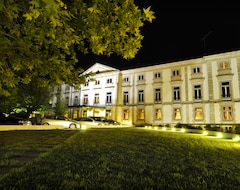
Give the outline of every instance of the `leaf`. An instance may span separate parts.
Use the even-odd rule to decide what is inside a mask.
[[[150,10],[151,6],[150,5],[147,9],[143,8],[144,13],[146,17],[149,21],[149,22],[153,22],[151,21],[157,17],[154,16],[154,12]]]

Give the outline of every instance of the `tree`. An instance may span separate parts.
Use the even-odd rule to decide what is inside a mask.
[[[7,96],[0,96],[0,113],[9,113],[13,111],[15,109],[24,109],[29,114],[33,112],[34,111],[41,111],[49,109],[50,92],[48,87],[40,87],[36,85],[32,80],[29,84],[19,84],[19,88],[15,88],[11,89],[11,96],[5,97]]]
[[[59,94],[57,95],[57,99],[54,107],[53,107],[55,115],[59,117],[64,116],[68,108],[66,102],[66,100],[61,96],[63,95]]]
[[[86,53],[91,52],[110,56],[111,54],[115,53],[127,59],[133,58],[141,47],[142,36],[140,30],[146,20],[150,22],[155,18],[153,12],[148,8],[141,10],[135,5],[133,0],[90,0],[88,1],[82,0],[8,0],[0,0],[0,94],[7,96],[11,94],[9,88],[15,88],[22,84],[29,84],[34,78],[37,86],[42,87],[59,84],[65,82],[73,86],[76,86],[85,82],[86,76],[78,75],[84,71],[80,68],[76,69],[75,65],[78,61],[76,58],[76,50]]]

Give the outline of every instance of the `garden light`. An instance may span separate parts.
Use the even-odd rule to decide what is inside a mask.
[[[236,136],[232,138],[232,140],[237,141],[239,141],[240,139],[240,137],[238,136]]]
[[[185,132],[186,131],[183,127],[181,130],[181,132]]]
[[[176,130],[173,126],[172,131],[176,131]]]
[[[217,138],[222,138],[222,134],[220,133],[218,133],[217,136]]]
[[[82,129],[86,129],[87,128],[86,125],[82,125],[81,128]]]
[[[166,127],[164,127],[161,129],[165,131],[166,129]]]
[[[203,135],[208,135],[208,133],[209,132],[205,131],[204,130]]]

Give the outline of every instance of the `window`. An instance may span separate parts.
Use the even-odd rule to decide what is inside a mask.
[[[100,85],[100,80],[96,80],[95,83],[95,85]]]
[[[181,113],[180,108],[175,108],[174,111],[174,119],[176,120],[180,120],[181,118]]]
[[[106,110],[106,118],[110,119],[108,118],[110,118],[112,114],[111,110]]]
[[[222,82],[221,84],[222,94],[222,98],[230,98],[230,83],[228,82]]]
[[[194,85],[194,99],[196,100],[200,100],[202,98],[201,85]]]
[[[112,104],[112,93],[111,92],[107,92],[106,97],[106,103],[110,104],[111,102]]]
[[[87,83],[84,84],[85,87],[88,87],[89,85],[88,81]]]
[[[99,104],[99,94],[98,93],[94,95],[94,104]]]
[[[129,110],[128,109],[124,109],[123,114],[123,118],[124,120],[128,120],[129,118]]]
[[[144,109],[139,109],[138,112],[138,119],[140,120],[144,120],[145,116],[145,112]]]
[[[174,92],[174,98],[173,96],[174,101],[180,101],[180,87],[174,87],[174,88],[173,92],[174,90],[173,94]]]
[[[78,105],[78,96],[75,96],[74,99],[74,105]]]
[[[143,103],[144,101],[144,91],[143,90],[139,90],[138,93],[138,101],[139,103]]]
[[[162,114],[161,109],[157,108],[155,111],[155,119],[162,119]]]
[[[156,72],[158,73],[155,73],[155,78],[161,78],[161,76],[160,72]]]
[[[179,76],[180,74],[179,70],[174,70],[173,72],[173,76]]]
[[[57,91],[60,92],[61,92],[61,86],[58,86]]]
[[[194,74],[199,73],[200,73],[200,68],[199,67],[195,67],[194,69],[193,67],[193,73],[196,73]]]
[[[230,106],[223,106],[223,120],[232,120],[232,107]]]
[[[139,75],[138,78],[138,80],[144,80],[144,75]]]
[[[129,103],[129,96],[128,91],[124,91],[123,94],[123,104],[125,105]]]
[[[66,85],[65,90],[65,91],[69,91],[70,90],[70,86],[68,85]]]
[[[203,118],[203,109],[201,108],[195,108],[195,120],[202,120]]]
[[[129,78],[128,77],[124,77],[123,80],[123,82],[129,82]]]
[[[223,62],[219,64],[219,68],[222,69],[228,69],[229,67],[229,63],[227,62]]]
[[[160,102],[161,100],[161,92],[160,88],[156,89],[155,90],[155,102]]]
[[[88,96],[89,95],[85,94],[84,93],[83,104],[88,104]]]
[[[111,84],[112,82],[112,78],[108,78],[110,79],[107,79],[107,84]]]
[[[66,97],[66,104],[69,105],[69,97]]]

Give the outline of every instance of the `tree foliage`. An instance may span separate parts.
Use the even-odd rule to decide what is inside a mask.
[[[153,13],[149,7],[142,10],[134,4],[134,0],[30,0],[0,0],[0,94],[7,96],[10,92],[9,89],[19,87],[20,84],[29,84],[32,80],[37,86],[42,87],[59,84],[65,82],[73,86],[77,85],[85,81],[85,76],[79,77],[79,74],[84,71],[80,68],[76,69],[75,65],[78,61],[76,58],[76,50],[85,53],[92,52],[96,54],[109,55],[115,53],[127,59],[134,58],[141,46],[142,37],[140,30],[146,20],[150,22],[155,18]]]
[[[68,108],[67,106],[66,99],[61,96],[63,95],[59,94],[58,93],[56,102],[53,108],[54,112],[55,115],[59,117],[64,116]]]

